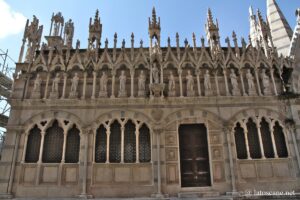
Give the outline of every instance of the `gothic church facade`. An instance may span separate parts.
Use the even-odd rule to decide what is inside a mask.
[[[128,46],[123,39],[121,47],[117,47],[118,37],[115,33],[112,49],[108,47],[108,40],[102,39],[102,26],[98,12],[90,19],[88,48],[81,48],[79,40],[73,49],[74,23],[70,20],[66,22],[60,12],[52,15],[50,33],[46,37],[47,43],[41,43],[43,28],[35,16],[31,22],[27,21],[19,61],[16,65],[11,103],[11,112],[0,167],[0,193],[2,197],[128,197],[209,196],[220,197],[225,195],[232,197],[250,189],[266,191],[300,191],[300,103],[298,94],[300,90],[300,10],[297,11],[297,25],[294,32],[289,26],[275,0],[268,0],[268,19],[264,21],[259,10],[256,15],[250,8],[250,35],[248,43],[243,38],[239,41],[235,33],[225,39],[227,46],[222,48],[218,22],[213,19],[212,11],[208,10],[206,26],[206,39],[201,37],[201,43],[197,45],[197,37],[193,33],[191,45],[186,39],[180,47],[180,36],[176,34],[176,46],[171,46],[170,37],[165,47],[161,47],[161,24],[154,8],[149,19],[150,47],[144,47],[142,40],[136,47],[134,33]]]

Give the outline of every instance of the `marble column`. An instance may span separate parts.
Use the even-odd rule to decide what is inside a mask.
[[[91,99],[95,99],[96,88],[97,76],[97,72],[94,71],[93,74],[93,82],[92,95]]]
[[[42,163],[42,159],[44,146],[44,142],[45,134],[46,134],[45,130],[42,130],[41,133],[41,140],[39,154],[39,158],[37,164],[38,164],[37,166],[37,170],[36,177],[39,177],[40,176],[40,172]],[[38,179],[40,178],[36,178],[36,185],[38,185],[40,180]]]
[[[218,80],[218,76],[217,71],[214,73],[215,79],[216,88],[217,92],[217,96],[220,96],[219,85]]]
[[[253,71],[255,71],[255,76],[257,84],[258,92],[259,96],[262,96],[261,88],[259,79],[258,74],[258,69],[257,68]]]
[[[294,123],[290,123],[286,124],[286,125],[288,132],[291,136],[291,137],[293,144],[297,160],[298,168],[299,172],[300,170],[300,156],[299,152],[300,152],[298,147],[297,140],[295,134],[296,136],[296,128]],[[288,141],[286,138],[287,148],[288,149],[289,149],[288,145]]]
[[[183,91],[182,78],[182,69],[178,69],[179,80],[180,88],[180,97],[183,97]]]
[[[201,94],[201,89],[200,76],[201,72],[198,68],[196,71],[197,84],[198,92],[198,93],[199,96],[203,96]]]
[[[136,126],[135,137],[136,135],[136,163],[139,163],[139,126]]]
[[[87,79],[87,74],[88,76],[87,72],[84,72],[83,88],[82,96],[81,99],[85,99],[86,95],[86,91]]]
[[[107,138],[106,153],[106,163],[107,163],[111,162],[109,161],[110,157],[110,153],[109,149],[110,143],[110,137],[111,131],[110,133],[110,128],[109,126],[106,132],[107,136],[106,134]]]
[[[277,97],[278,93],[275,80],[274,77],[274,70],[272,67],[270,70],[271,78],[274,90],[275,95],[276,95]]]
[[[244,83],[243,72],[241,69],[239,69],[240,79],[242,87],[242,96],[246,96],[245,85]]]
[[[115,81],[116,71],[114,70],[112,70],[111,74],[112,72],[112,85],[111,92],[112,90],[111,97],[111,98],[115,98]]]
[[[261,155],[262,159],[263,159],[267,158],[265,156],[263,143],[262,138],[261,130],[260,127],[261,129],[260,123],[260,119],[256,119],[256,125],[259,139],[259,143],[261,151]]]
[[[274,157],[277,158],[278,158],[277,148],[276,145],[274,136],[273,132],[273,128],[272,128],[274,124],[273,123],[269,123],[269,130],[271,135],[272,145],[274,153]]]
[[[47,76],[46,84],[45,88],[44,99],[47,99],[49,85],[50,75],[50,73],[48,73]]]
[[[224,79],[225,82],[226,96],[230,96],[230,94],[228,84],[227,74],[226,69],[223,69]]]
[[[122,123],[121,128],[121,163],[124,163],[124,134],[125,130],[124,123]]]
[[[131,71],[130,69],[131,83],[131,93],[130,98],[134,98],[134,80],[135,72],[133,68]]]
[[[67,78],[67,73],[65,73],[67,72],[63,73],[64,79],[63,86],[63,90],[61,99],[64,99],[65,97],[66,90]]]
[[[247,155],[247,159],[252,159],[250,153],[249,147],[248,136],[247,126],[243,124],[241,124],[241,125],[244,130],[245,143],[246,147]]]

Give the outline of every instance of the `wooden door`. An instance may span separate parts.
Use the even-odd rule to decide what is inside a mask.
[[[208,144],[207,137],[207,130],[204,124],[189,124],[185,125],[180,125],[179,130],[180,153],[181,175],[181,187],[202,187],[211,186],[210,172],[209,161]]]

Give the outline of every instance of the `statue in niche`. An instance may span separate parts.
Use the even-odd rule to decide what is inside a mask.
[[[262,69],[261,76],[263,91],[264,95],[269,95],[271,94],[270,87],[270,80],[267,74],[266,73],[265,69]]]
[[[254,78],[251,73],[251,70],[249,69],[247,69],[246,76],[247,81],[248,85],[248,95],[251,96],[256,95],[254,82]]]
[[[34,99],[40,99],[41,97],[41,87],[42,79],[41,79],[39,74],[38,73],[34,82],[33,92],[32,93],[31,98]]]
[[[205,92],[205,96],[210,96],[212,95],[211,86],[210,77],[209,70],[206,70],[205,74],[204,75],[204,87],[205,91],[203,92]]]
[[[173,97],[176,96],[176,91],[175,78],[172,71],[170,71],[168,86],[168,95],[169,97]]]
[[[194,88],[194,79],[192,75],[190,70],[188,70],[188,73],[186,77],[187,83],[187,96],[190,97],[195,95]]]
[[[59,96],[59,91],[58,91],[60,80],[60,75],[58,72],[53,80],[52,85],[52,90],[50,94],[50,98],[55,99],[57,99]]]
[[[146,77],[143,70],[140,72],[140,74],[138,78],[138,95],[139,97],[143,97],[145,96],[145,92],[146,86],[145,88]]]
[[[126,86],[126,77],[124,69],[123,71],[122,69],[121,74],[119,77],[120,84],[119,89],[119,97],[127,97]]]
[[[74,76],[71,81],[72,85],[71,84],[70,98],[77,98],[78,96],[78,91],[77,91],[79,80],[78,73],[75,73]]]
[[[103,70],[102,75],[100,79],[100,88],[99,97],[107,97],[107,88],[108,78],[106,72],[105,73]]]
[[[153,63],[153,67],[152,72],[154,83],[157,84],[159,83],[159,69],[157,68],[157,64],[155,63]]]
[[[232,94],[233,96],[237,96],[240,95],[240,90],[239,92],[237,77],[233,68],[232,70],[231,68],[230,79],[232,87]]]

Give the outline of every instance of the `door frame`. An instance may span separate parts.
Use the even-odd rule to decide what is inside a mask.
[[[178,148],[178,171],[179,183],[181,191],[184,191],[207,190],[212,188],[214,184],[213,179],[213,172],[211,156],[210,138],[208,122],[208,120],[199,120],[199,118],[187,118],[182,120],[176,121],[177,134]],[[182,187],[181,174],[181,165],[180,148],[179,133],[179,129],[180,125],[184,125],[184,124],[188,125],[197,124],[204,124],[207,130],[208,156],[209,166],[210,172],[211,186],[201,187]]]

